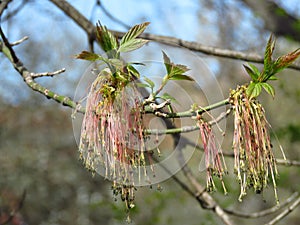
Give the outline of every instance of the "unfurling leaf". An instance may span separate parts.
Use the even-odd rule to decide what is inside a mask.
[[[269,94],[274,98],[275,94],[275,91],[273,87],[269,84],[265,82],[263,83],[261,83],[261,84],[265,91]]]
[[[262,89],[261,84],[262,83],[257,83],[251,82],[247,88],[246,91],[247,96],[251,99],[251,98],[255,98],[256,97],[260,94]]]
[[[168,74],[170,74],[171,68],[171,63],[170,59],[164,51],[162,51],[163,55],[164,64]]]
[[[96,27],[96,37],[98,42],[102,48],[105,52],[109,52],[115,50],[117,50],[118,46],[118,41],[116,37],[104,26],[102,26],[99,22]]]
[[[179,64],[174,64],[174,63],[170,61],[170,59],[164,51],[162,51],[163,54],[164,64],[167,71],[167,79],[180,80],[191,80],[191,81],[195,80],[190,77],[185,75],[183,74],[189,70],[189,69],[187,66]]]
[[[193,81],[195,80],[191,77],[186,75],[178,74],[176,75],[174,75],[169,78],[171,80],[186,80]]]
[[[256,82],[260,74],[260,72],[257,67],[252,64],[248,63],[248,65],[243,65],[245,69],[253,81]]]
[[[272,68],[272,57],[275,46],[275,40],[273,40],[273,35],[271,34],[268,41],[265,51],[264,60],[264,72],[265,74],[269,74],[271,72]]]
[[[132,78],[136,79],[140,78],[140,74],[136,69],[135,67],[130,64],[128,64],[126,68],[128,72],[128,73]]]
[[[120,46],[125,45],[126,43],[131,41],[135,39],[142,33],[143,33],[146,28],[150,23],[148,22],[144,22],[146,23],[139,24],[132,27],[123,37],[120,42]]]
[[[120,52],[129,52],[137,49],[142,47],[144,45],[149,42],[148,40],[140,39],[133,39],[131,40],[130,40],[120,45],[119,49],[117,50]]]
[[[153,89],[155,85],[153,81],[146,77],[144,79],[146,83],[147,81],[147,83],[153,92]]]
[[[300,49],[298,49],[294,51],[280,57],[274,62],[273,69],[273,74],[280,72],[280,71],[289,66],[300,56]]]
[[[174,97],[167,93],[164,93],[161,97],[162,99],[167,100],[169,99],[170,100],[173,102],[177,103],[178,105],[179,103]]]
[[[80,59],[91,61],[101,60],[102,58],[103,57],[99,55],[91,52],[86,51],[82,51],[80,54],[76,55],[75,54],[75,58]]]

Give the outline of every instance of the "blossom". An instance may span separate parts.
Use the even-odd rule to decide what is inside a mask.
[[[277,174],[276,161],[273,153],[270,139],[269,128],[270,126],[265,116],[265,112],[263,106],[254,98],[247,97],[246,86],[241,86],[231,92],[230,100],[234,113],[234,135],[233,139],[234,161],[234,170],[237,175],[237,178],[240,183],[241,188],[239,200],[241,201],[243,196],[246,195],[246,189],[253,187],[256,193],[261,193],[266,186],[270,175],[273,183],[276,201],[278,201],[276,189],[276,183],[275,178]]]

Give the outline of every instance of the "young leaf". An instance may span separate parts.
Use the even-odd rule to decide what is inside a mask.
[[[164,64],[168,75],[169,73],[170,75],[171,67],[171,63],[170,59],[164,51],[162,51],[163,55]]]
[[[261,92],[262,89],[261,84],[262,83],[257,83],[251,82],[247,88],[246,90],[246,94],[247,94],[249,98],[254,98],[258,96]]]
[[[164,51],[162,51],[163,54],[164,64],[167,71],[168,79],[170,79],[174,76],[177,76],[177,78],[173,78],[173,80],[194,80],[191,78],[186,76],[185,78],[181,77],[186,75],[183,74],[189,70],[189,69],[187,66],[179,64],[174,64],[174,63],[170,61],[170,59]]]
[[[273,68],[273,74],[280,72],[280,71],[289,66],[300,56],[300,49],[296,49],[296,50],[280,57],[275,61]]]
[[[176,103],[179,104],[179,103],[174,97],[167,93],[165,93],[160,97],[165,100],[166,100],[170,99],[171,101]]]
[[[146,83],[147,81],[147,83],[153,92],[153,89],[155,86],[154,82],[148,78],[146,76],[144,79]]]
[[[193,81],[195,80],[191,77],[186,75],[178,74],[176,74],[172,76],[168,79],[171,80],[186,80]]]
[[[82,51],[80,54],[76,55],[75,54],[75,58],[80,59],[91,61],[102,60],[103,58],[103,57],[97,54],[90,52],[86,51]]]
[[[264,60],[264,74],[269,74],[271,72],[272,68],[272,57],[275,46],[275,40],[273,40],[273,35],[271,34],[268,41],[265,51]]]
[[[269,84],[265,82],[263,83],[261,83],[261,84],[265,91],[269,94],[274,98],[275,94],[275,91],[273,87]]]
[[[269,77],[268,80],[278,80],[278,78],[274,75],[273,75]]]
[[[146,23],[139,24],[132,27],[122,38],[120,42],[120,46],[121,46],[134,39],[142,33],[143,33],[146,28],[150,23],[148,22],[144,22]]]
[[[130,64],[128,64],[127,67],[126,67],[129,74],[129,75],[135,79],[136,79],[140,78],[140,74],[135,68],[135,67]]]
[[[254,82],[256,82],[260,74],[259,70],[253,65],[249,63],[248,65],[243,65],[246,71]]]
[[[113,50],[117,50],[118,46],[118,41],[116,37],[104,26],[102,26],[99,22],[96,27],[96,36],[97,40],[102,48],[105,52],[109,52]]]
[[[151,88],[149,84],[142,83],[138,82],[140,83],[134,83],[138,86],[136,87],[145,88]]]
[[[120,52],[129,52],[137,49],[142,47],[144,45],[149,42],[148,40],[140,39],[133,39],[131,40],[130,40],[120,45],[119,49],[117,50]]]

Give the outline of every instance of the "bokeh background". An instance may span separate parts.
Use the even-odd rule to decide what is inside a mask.
[[[123,203],[115,200],[111,193],[111,184],[100,176],[93,176],[85,170],[78,160],[77,146],[73,133],[71,114],[73,110],[60,105],[29,89],[5,57],[0,54],[0,211],[3,215],[17,206],[25,189],[27,193],[17,218],[9,224],[43,224],[73,224],[83,225],[98,224],[106,224],[110,225],[125,224],[126,215]],[[185,40],[198,42],[210,46],[255,53],[262,55],[267,40],[271,32],[277,33],[277,47],[275,55],[283,54],[300,47],[300,10],[299,1],[273,0],[279,8],[271,12],[276,16],[263,16],[265,1],[255,1],[255,7],[249,1],[235,0],[189,0],[185,1],[131,0],[119,1],[73,0],[68,2],[95,24],[99,20],[112,30],[127,31],[127,27],[147,21],[152,22],[146,32],[161,35],[173,36]],[[62,94],[73,97],[80,78],[90,64],[73,58],[74,55],[89,48],[86,33],[48,0],[13,0],[2,16],[1,25],[11,43],[27,35],[29,40],[13,48],[28,69],[35,72],[53,71],[66,67],[66,73],[50,78],[41,78],[37,81]],[[160,184],[162,190],[158,191],[156,186],[140,188],[137,192],[136,206],[131,215],[134,224],[152,225],[157,224],[184,224],[193,225],[221,224],[213,213],[201,209],[198,203],[180,188],[171,178],[170,179]],[[280,74],[278,81],[274,82],[276,89],[275,100],[265,94],[259,98],[265,107],[267,116],[272,126],[272,135],[275,154],[280,158],[279,146],[283,145],[287,158],[294,160],[300,160],[299,144],[300,140],[300,72],[288,69]],[[242,66],[243,62],[195,53],[207,65],[226,98],[230,89],[249,80]],[[239,188],[233,177],[229,175],[228,182],[229,196],[224,196],[221,189],[213,195],[222,206],[244,212],[253,212],[265,209],[274,205],[272,186],[262,196],[249,193],[242,203],[237,201]],[[279,166],[280,177],[278,181],[279,197],[282,202],[295,191],[300,191],[299,179],[300,167]],[[200,182],[205,184],[205,175],[198,170],[202,152],[196,152],[189,162]],[[299,224],[299,207],[278,224]],[[161,56],[160,46],[139,52],[141,58]],[[231,118],[227,118],[226,135],[222,147],[230,152]],[[271,219],[272,215],[264,218],[243,220],[243,224],[262,224]],[[208,80],[203,80],[206,89],[205,95],[214,95],[216,86]],[[286,15],[286,23],[279,24],[276,18],[280,15]],[[297,22],[293,27],[295,34],[288,29],[291,17]],[[182,174],[178,172],[177,176],[185,180]],[[235,218],[237,223],[242,220]],[[228,164],[233,162],[229,159]]]

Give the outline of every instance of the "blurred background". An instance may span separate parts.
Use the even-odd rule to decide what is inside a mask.
[[[100,176],[93,176],[85,170],[78,160],[77,147],[72,128],[71,109],[60,105],[29,89],[7,59],[1,53],[0,60],[0,213],[0,225],[7,213],[19,206],[24,190],[26,193],[22,207],[10,224],[78,224],[82,225],[99,224],[106,224],[110,225],[125,224],[126,215],[123,201],[115,201],[111,193],[111,184]],[[67,1],[94,24],[99,20],[110,29],[126,32],[130,26],[147,21],[152,22],[146,31],[153,34],[172,36],[185,40],[198,42],[205,45],[254,53],[262,55],[270,33],[274,33],[277,38],[276,56],[281,55],[300,47],[300,6],[297,0],[250,1],[246,0],[188,0],[184,1],[174,0],[164,1],[150,0],[112,0],[108,1],[84,0]],[[53,4],[45,0],[13,0],[2,15],[1,25],[10,42],[29,36],[29,40],[14,48],[19,57],[31,72],[45,72],[66,68],[66,73],[50,78],[41,78],[37,81],[60,94],[73,97],[78,83],[90,63],[74,59],[74,55],[89,48],[86,33]],[[156,186],[139,188],[137,192],[136,205],[131,215],[134,224],[150,225],[155,224],[172,224],[205,225],[221,223],[215,215],[201,208],[199,204],[170,179],[160,184],[162,190],[158,192]],[[300,71],[288,69],[280,74],[278,81],[274,82],[276,89],[275,100],[264,94],[259,99],[265,108],[268,119],[272,127],[272,135],[275,155],[282,159],[278,146],[283,145],[287,158],[300,161],[300,153],[298,145],[300,141]],[[213,96],[216,91],[216,82],[221,91],[216,100],[221,100],[223,96],[227,97],[230,89],[249,80],[242,66],[245,62],[195,53],[213,74],[213,81],[202,79],[202,83],[206,96]],[[229,196],[224,196],[221,189],[213,195],[223,207],[249,213],[262,210],[274,205],[273,190],[271,185],[263,195],[252,194],[251,190],[242,203],[238,202],[239,186],[232,175],[227,178]],[[280,176],[278,182],[279,200],[283,201],[295,191],[300,191],[300,167],[278,166]],[[205,184],[205,174],[199,172],[198,167],[201,153],[196,151],[189,163],[202,184]],[[300,219],[300,211],[299,207],[278,224],[298,224]],[[147,48],[139,53],[142,58],[154,57],[161,58],[160,45],[152,49]],[[230,137],[232,130],[231,119],[229,116],[226,128],[226,136],[222,144],[223,149],[231,150]],[[243,220],[234,218],[237,223],[241,221],[245,224],[263,224],[271,219],[273,215],[262,218]],[[185,180],[182,174],[178,172],[177,176]],[[182,63],[179,56],[175,63]],[[227,164],[233,163],[229,158]],[[139,55],[135,56],[138,61]]]

